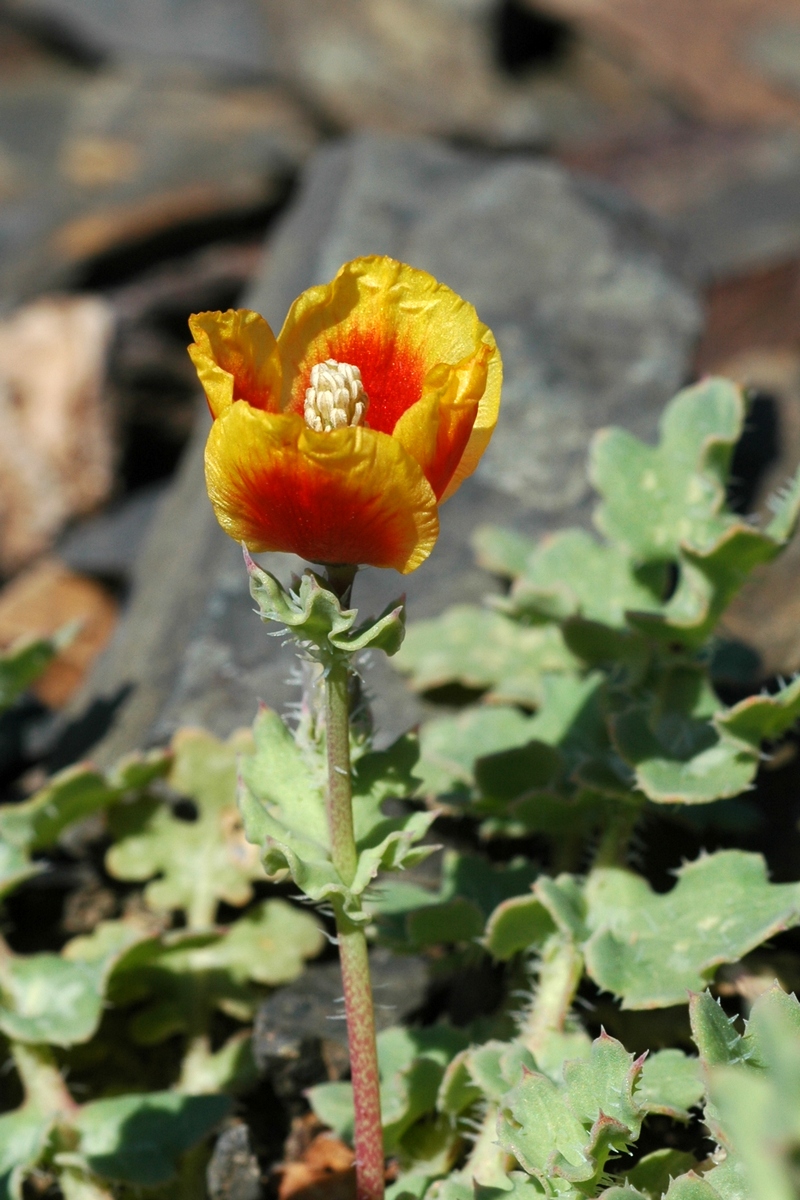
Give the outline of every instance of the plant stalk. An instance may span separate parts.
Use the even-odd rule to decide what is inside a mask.
[[[583,960],[580,951],[572,940],[560,933],[555,933],[546,941],[541,956],[536,994],[526,1017],[520,1029],[519,1038],[535,1057],[542,1047],[549,1033],[559,1033],[563,1031],[583,971]]]
[[[77,1112],[78,1106],[68,1089],[49,1046],[12,1041],[10,1046],[13,1060],[24,1089],[25,1101],[42,1112],[56,1116],[70,1116]]]
[[[376,1046],[374,1012],[366,938],[362,927],[337,913],[337,930],[348,1036],[355,1118],[356,1185],[357,1200],[383,1200],[385,1171],[380,1101],[380,1082]],[[358,862],[353,820],[350,753],[349,673],[347,661],[337,656],[326,666],[326,741],[328,770],[327,811],[333,864],[343,882],[349,886],[355,877]],[[343,603],[348,603],[356,568],[328,569],[328,582]]]

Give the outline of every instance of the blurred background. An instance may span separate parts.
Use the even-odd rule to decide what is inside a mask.
[[[185,448],[204,434],[197,384],[185,350],[189,312],[257,302],[277,326],[295,290],[325,279],[352,253],[391,252],[431,269],[477,304],[483,318],[496,326],[508,368],[507,411],[483,473],[443,515],[442,554],[413,579],[414,616],[430,615],[463,593],[474,599],[492,582],[469,566],[468,533],[479,518],[503,516],[534,532],[589,518],[591,500],[582,465],[592,430],[611,419],[650,437],[671,390],[709,371],[730,374],[754,389],[750,421],[737,455],[737,508],[753,511],[800,460],[800,2],[794,0],[130,0],[3,0],[0,9],[0,646],[80,620],[82,631],[0,730],[0,775],[24,795],[50,770],[101,744],[99,758],[163,737],[180,721],[202,721],[222,733],[248,717],[255,695],[282,700],[285,670],[259,665],[269,649],[257,628],[231,635],[231,605],[251,623],[245,583],[232,582],[236,547],[212,545],[197,453]],[[729,631],[758,651],[761,677],[800,668],[800,556],[788,554],[765,589],[748,590],[729,618]],[[383,714],[390,726],[418,718],[422,701],[396,699]]]

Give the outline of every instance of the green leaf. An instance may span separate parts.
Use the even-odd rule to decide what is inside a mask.
[[[8,957],[0,965],[0,1029],[9,1037],[20,1041],[65,1046],[86,1042],[91,1038],[100,1022],[104,1005],[105,982],[113,963],[106,958],[93,962],[70,962],[54,954],[38,954],[26,957]]]
[[[536,543],[515,530],[489,524],[485,524],[478,527],[473,533],[470,540],[478,563],[483,569],[498,575],[514,578],[524,573],[529,559],[536,551]]]
[[[700,1073],[698,1060],[688,1056],[678,1049],[667,1048],[650,1055],[644,1063],[640,1077],[636,1098],[639,1103],[646,1106],[649,1112],[661,1113],[680,1120],[690,1120],[690,1110],[699,1104],[703,1098],[704,1088]]]
[[[39,1161],[55,1119],[43,1113],[29,1103],[15,1111],[0,1115],[0,1200],[22,1200],[22,1184],[28,1169],[36,1166]]]
[[[411,947],[418,948],[443,942],[452,944],[477,939],[483,932],[487,916],[505,897],[516,895],[527,889],[536,877],[537,867],[520,858],[502,866],[496,866],[479,856],[447,851],[442,859],[442,878],[439,892],[424,891],[417,886],[403,881],[388,881],[376,887],[370,897],[369,906],[374,914],[390,914],[394,925],[404,923],[404,935]]]
[[[665,410],[660,422],[660,444],[649,446],[622,429],[603,430],[594,437],[590,458],[590,477],[602,499],[594,518],[599,529],[613,542],[641,561],[677,559],[683,543],[702,549],[714,543],[737,519],[724,511],[725,489],[733,448],[742,431],[746,405],[740,388],[725,379],[711,378],[678,394]]]
[[[272,987],[291,982],[301,974],[306,960],[319,954],[324,944],[324,935],[316,918],[281,899],[263,901],[237,920],[221,939],[193,956],[194,970],[225,970],[236,980],[249,980]]]
[[[469,688],[489,689],[489,699],[538,707],[542,700],[542,675],[575,670],[579,664],[566,647],[558,629],[551,625],[526,629],[499,613],[465,605],[455,605],[439,617],[412,625],[396,661],[398,669],[410,675],[412,686],[419,692],[456,681]]]
[[[59,773],[34,795],[24,802],[0,806],[0,846],[8,846],[7,857],[20,871],[28,853],[49,848],[56,844],[62,831],[73,823],[147,788],[153,781],[166,773],[170,760],[161,750],[142,755],[131,755],[105,776],[85,764],[78,764]],[[30,866],[29,874],[40,868]]]
[[[769,884],[762,856],[733,850],[702,856],[680,870],[676,886],[666,894],[655,894],[645,879],[623,869],[598,868],[588,877],[585,892],[591,936],[585,947],[587,970],[598,986],[622,998],[624,1008],[664,1007],[685,1002],[688,991],[702,988],[720,963],[736,961],[781,929],[791,927],[800,920],[800,884]]]
[[[417,770],[425,794],[433,796],[460,794],[465,797],[470,796],[474,787],[474,764],[476,759],[524,744],[531,740],[530,725],[539,718],[526,716],[517,709],[499,705],[470,708],[456,716],[436,718],[424,724],[420,732],[420,760]]]
[[[651,1200],[659,1200],[667,1192],[672,1180],[690,1170],[697,1165],[693,1155],[685,1152],[669,1148],[661,1148],[642,1157],[636,1165],[624,1174],[626,1185],[637,1190]]]
[[[146,903],[158,910],[184,909],[193,927],[212,924],[219,901],[242,906],[252,897],[252,880],[265,877],[256,852],[246,844],[236,803],[237,756],[252,745],[249,734],[237,733],[225,744],[207,732],[187,729],[177,732],[172,742],[173,762],[167,781],[172,789],[195,802],[198,817],[192,821],[178,819],[169,806],[150,797],[116,807],[108,816],[115,843],[106,856],[107,869],[115,878],[140,881],[152,880],[145,889]]]
[[[41,676],[59,652],[67,646],[74,638],[77,628],[74,623],[66,626],[51,637],[34,639],[22,638],[7,650],[0,654],[0,712],[7,710],[22,693]]]
[[[689,1010],[693,1037],[704,1065],[709,1066],[740,1064],[746,1061],[750,1054],[744,1039],[735,1028],[735,1018],[727,1017],[718,1000],[714,1000],[708,991],[690,995]]]
[[[666,1193],[667,1200],[719,1200],[719,1194],[707,1179],[698,1175],[693,1171],[692,1171],[673,1180]]]
[[[386,1153],[394,1152],[408,1129],[419,1119],[433,1110],[446,1066],[465,1046],[467,1039],[463,1032],[446,1025],[416,1029],[395,1027],[382,1031],[377,1038],[378,1055],[381,1078],[381,1107]],[[307,1092],[313,1110],[319,1118],[342,1138],[352,1140],[354,1116],[351,1083],[318,1084]]]
[[[331,861],[324,796],[325,780],[321,762],[304,755],[277,714],[263,708],[254,724],[255,753],[242,761],[241,774],[244,785],[239,801],[248,840],[262,847],[266,871],[276,881],[289,875],[312,900],[330,902],[358,923],[370,919],[362,910],[360,898],[381,870],[393,870],[419,862],[434,849],[430,846],[416,846],[434,820],[434,813],[415,812],[399,817],[385,817],[381,807],[389,797],[403,798],[416,790],[417,782],[412,772],[418,753],[416,739],[410,735],[401,738],[387,751],[366,754],[356,762],[353,774],[354,813],[358,863],[355,879],[346,887]]]
[[[761,695],[748,697],[716,717],[715,724],[720,731],[759,751],[762,741],[776,739],[791,728],[800,716],[800,679],[796,679],[773,696]]]
[[[555,931],[555,925],[549,912],[536,895],[522,895],[506,900],[497,907],[491,915],[485,931],[484,944],[491,955],[499,961],[507,961],[516,954],[532,947],[541,946],[547,937]]]
[[[80,1136],[78,1149],[90,1169],[105,1179],[140,1186],[151,1186],[167,1182],[176,1173],[179,1156],[206,1136],[230,1110],[228,1097],[216,1095],[188,1096],[173,1092],[155,1092],[142,1095],[127,1095],[93,1102],[82,1107],[74,1124]]]
[[[0,839],[0,899],[11,892],[24,881],[45,869],[43,864],[34,863],[29,860],[27,853],[18,847]]]
[[[529,557],[522,574],[517,578],[508,597],[494,601],[495,607],[518,618],[536,621],[562,620],[578,615],[616,629],[624,628],[627,611],[660,608],[660,597],[636,576],[632,559],[627,551],[611,544],[602,544],[582,529],[570,529],[545,538]]]

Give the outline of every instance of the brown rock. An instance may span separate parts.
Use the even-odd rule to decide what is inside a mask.
[[[269,207],[283,196],[287,181],[317,141],[317,132],[300,107],[280,88],[266,83],[222,86],[187,68],[129,64],[89,74],[33,60],[24,71],[0,79],[0,293],[17,301],[70,281],[83,264],[122,245],[134,245],[180,224]]]
[[[781,26],[797,27],[799,16],[796,0],[660,0],[656,4],[652,0],[525,0],[530,6],[575,22],[585,35],[612,49],[655,82],[668,88],[679,102],[701,116],[715,120],[746,123],[800,121],[800,88],[786,89],[786,63],[771,66],[765,34]]]
[[[117,620],[117,604],[100,585],[70,571],[55,558],[42,560],[19,575],[0,591],[0,647],[4,648],[23,636],[47,636],[73,621],[78,627],[76,635],[31,689],[42,702],[53,708],[62,707],[82,683],[93,662],[109,641]]]
[[[278,1192],[279,1200],[353,1200],[355,1193],[355,1175],[353,1150],[329,1133],[321,1133],[312,1140],[298,1161],[284,1163],[280,1169],[281,1177]]]
[[[27,562],[50,546],[56,534],[70,517],[93,510],[109,495],[113,479],[113,447],[110,414],[103,398],[105,359],[113,322],[109,307],[99,298],[45,298],[19,310],[12,318],[0,324],[0,424],[4,432],[0,448],[0,569],[7,571]]]
[[[590,47],[567,38],[554,63],[538,64],[535,70],[503,72],[496,25],[501,5],[492,0],[305,0],[264,0],[276,71],[309,98],[315,106],[340,127],[463,137],[496,145],[516,145],[591,136],[610,125],[652,123],[663,107],[598,47]]]

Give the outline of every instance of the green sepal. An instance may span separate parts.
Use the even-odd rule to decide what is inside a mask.
[[[419,752],[414,735],[404,735],[386,751],[368,753],[359,758],[353,771],[353,810],[358,861],[354,880],[346,886],[331,860],[325,800],[325,783],[321,764],[303,754],[279,715],[264,707],[254,722],[255,753],[241,761],[240,808],[248,840],[262,847],[264,868],[273,880],[290,877],[316,903],[328,902],[356,923],[366,923],[371,918],[363,911],[361,898],[381,870],[396,870],[416,864],[433,851],[433,846],[417,845],[435,819],[435,813],[415,811],[401,817],[387,817],[381,807],[389,797],[404,798],[413,794],[419,784],[412,772]]]
[[[327,659],[339,652],[348,655],[370,648],[380,649],[390,656],[399,650],[405,634],[405,608],[403,600],[389,605],[379,617],[356,624],[358,613],[356,609],[343,609],[339,599],[313,571],[307,569],[300,577],[293,580],[294,588],[286,589],[276,577],[260,568],[245,551],[245,559],[250,579],[250,594],[258,605],[262,620],[283,625],[298,642],[313,644]]]

